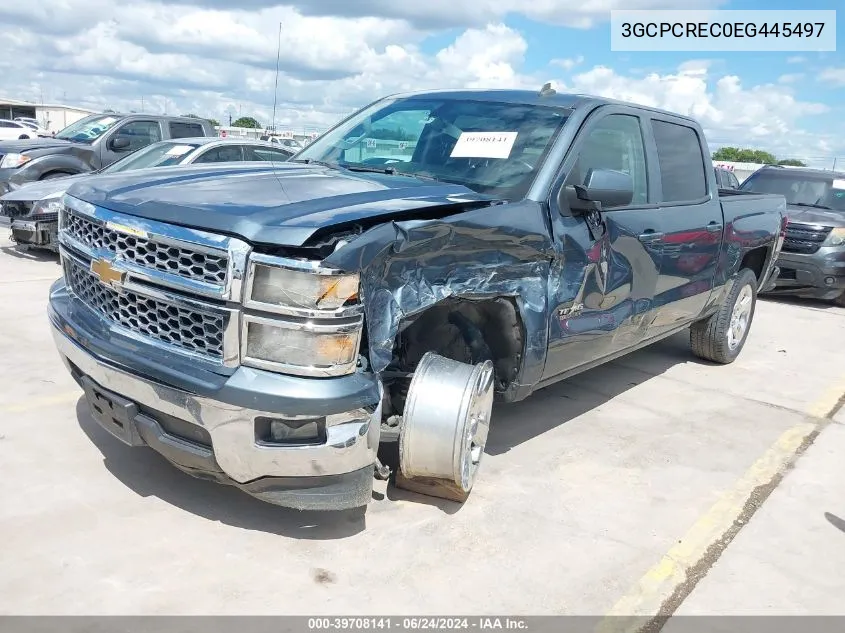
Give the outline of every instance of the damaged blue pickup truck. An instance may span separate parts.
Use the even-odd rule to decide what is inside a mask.
[[[688,117],[604,99],[544,91],[439,91],[386,97],[349,116],[287,162],[254,170],[209,166],[97,176],[71,186],[62,202],[59,236],[64,275],[50,291],[49,314],[57,348],[99,423],[126,444],[151,447],[188,474],[229,484],[270,503],[302,509],[336,509],[365,506],[371,498],[374,478],[391,478],[404,488],[461,502],[473,487],[487,439],[494,400],[515,402],[546,386],[688,328],[692,354],[717,363],[731,363],[743,349],[755,311],[757,291],[772,283],[785,231],[783,196],[718,190],[702,129]]]

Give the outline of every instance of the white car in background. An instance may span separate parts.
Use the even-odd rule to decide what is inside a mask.
[[[31,118],[23,117],[15,117],[14,122],[21,123],[35,131],[38,137],[52,137],[53,133],[46,129],[40,126],[37,120]]]
[[[38,138],[37,132],[22,122],[5,119],[0,119],[0,140],[21,140]]]

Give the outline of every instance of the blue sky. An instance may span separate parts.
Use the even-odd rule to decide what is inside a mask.
[[[272,117],[274,74],[279,21],[284,23],[276,123],[300,129],[321,129],[378,96],[405,90],[444,87],[538,87],[550,79],[564,89],[636,101],[698,117],[712,142],[764,148],[782,157],[804,157],[824,162],[837,155],[845,159],[845,136],[840,133],[845,104],[845,27],[837,30],[837,53],[705,53],[611,52],[608,8],[642,8],[795,9],[795,0],[541,0],[531,4],[516,0],[427,0],[419,3],[382,0],[139,0],[130,4],[112,0],[42,0],[26,3],[0,3],[1,97],[70,102],[101,109],[164,111],[194,112],[224,121],[231,115],[250,114],[267,124]],[[819,0],[807,9],[840,9],[840,22],[845,11],[841,1]]]

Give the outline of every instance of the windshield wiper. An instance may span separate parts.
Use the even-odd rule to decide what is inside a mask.
[[[314,159],[307,158],[287,162],[301,163],[310,165],[314,165],[321,166],[333,169],[339,168],[339,164],[331,163],[326,161],[322,161]]]
[[[396,168],[389,166],[383,166],[379,167],[375,166],[355,165],[340,165],[345,169],[355,172],[380,173],[391,175],[396,175],[397,173]]]
[[[793,202],[789,204],[796,206],[814,208],[822,209],[827,210],[834,210],[828,206],[815,203],[807,203]]]

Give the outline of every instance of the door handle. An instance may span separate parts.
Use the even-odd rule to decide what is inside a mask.
[[[653,242],[661,240],[664,236],[664,232],[659,232],[649,229],[643,233],[638,236],[639,241],[647,243],[648,242]]]
[[[719,232],[723,229],[723,224],[712,221],[706,227],[706,231],[713,233]]]

